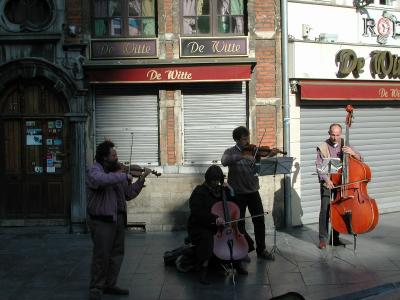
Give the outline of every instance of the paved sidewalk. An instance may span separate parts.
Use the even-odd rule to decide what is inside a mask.
[[[253,252],[248,266],[249,276],[237,276],[237,285],[233,286],[229,278],[216,274],[212,274],[213,283],[209,286],[204,286],[197,282],[197,273],[178,273],[174,267],[165,267],[163,263],[163,252],[181,246],[186,232],[158,233],[142,233],[128,232],[126,239],[126,254],[119,280],[119,285],[131,289],[130,297],[103,296],[103,299],[169,300],[210,299],[252,299],[266,299],[291,291],[299,292],[307,299],[333,299],[337,300],[352,299],[400,299],[400,213],[382,215],[378,227],[372,232],[359,236],[357,242],[357,250],[354,254],[352,244],[346,248],[330,247],[320,251],[316,246],[318,239],[317,226],[313,225],[277,233],[277,245],[283,256],[277,254],[275,261],[259,261]],[[92,245],[88,234],[67,234],[65,228],[51,228],[52,233],[46,228],[0,228],[0,299],[31,300],[64,299],[75,300],[88,298],[89,269]],[[270,249],[273,244],[273,236],[268,229],[267,244]],[[343,238],[352,243],[352,236]]]

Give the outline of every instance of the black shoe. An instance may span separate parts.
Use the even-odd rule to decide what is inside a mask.
[[[262,259],[269,260],[274,260],[274,257],[272,253],[270,252],[269,252],[265,249],[266,250],[261,251],[263,252],[257,253],[257,257]]]
[[[129,295],[129,290],[125,289],[122,289],[116,286],[112,287],[105,288],[103,291],[103,294],[120,295]]]
[[[333,246],[345,246],[346,244],[339,239],[333,241]]]
[[[243,264],[243,262],[239,262],[235,267],[235,268],[238,273],[239,274],[244,275],[248,275],[248,271],[246,269]]]
[[[89,290],[89,300],[101,300],[102,295],[102,291],[99,289],[94,288]]]
[[[208,285],[210,284],[210,282],[207,278],[208,268],[206,267],[201,267],[200,272],[200,278],[199,280],[201,284]]]

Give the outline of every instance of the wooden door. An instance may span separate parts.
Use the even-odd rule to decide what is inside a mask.
[[[0,208],[1,216],[6,219],[39,219],[43,218],[56,219],[66,219],[69,215],[69,181],[68,170],[69,163],[67,159],[68,147],[68,122],[64,117],[65,105],[59,95],[55,96],[45,84],[39,83],[35,84],[19,82],[6,93],[1,102],[3,114],[0,120],[0,134],[3,145],[0,149],[1,154],[0,163],[0,191],[1,199]]]

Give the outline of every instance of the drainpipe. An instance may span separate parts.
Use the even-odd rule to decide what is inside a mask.
[[[290,118],[289,95],[288,68],[288,32],[287,25],[288,21],[287,14],[288,7],[287,0],[281,0],[280,4],[281,16],[281,51],[282,73],[282,93],[283,115],[283,143],[284,149],[290,157]],[[292,225],[291,193],[291,174],[284,174],[284,199],[285,221],[286,228],[290,228]]]

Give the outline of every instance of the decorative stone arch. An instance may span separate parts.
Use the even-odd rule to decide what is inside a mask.
[[[21,78],[33,80],[43,78],[47,79],[47,81],[52,83],[54,90],[62,94],[67,101],[68,111],[72,112],[73,110],[75,98],[81,94],[81,93],[77,86],[65,71],[59,67],[54,65],[43,59],[37,58],[28,58],[9,62],[0,67],[0,92],[4,91],[10,82],[15,81]]]
[[[85,148],[86,126],[87,115],[85,108],[86,91],[80,87],[81,82],[78,83],[71,78],[67,72],[60,67],[40,58],[26,58],[8,62],[0,66],[0,93],[3,93],[9,89],[11,85],[21,79],[35,81],[46,81],[50,88],[57,94],[59,93],[65,104],[66,110],[63,117],[68,118],[70,126],[70,141],[71,145],[70,150],[71,174],[70,211],[70,231],[81,230],[86,218],[85,179]],[[79,224],[75,228],[74,224]]]

